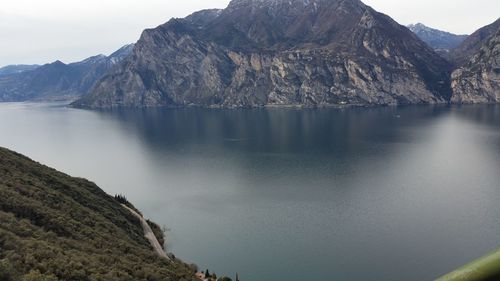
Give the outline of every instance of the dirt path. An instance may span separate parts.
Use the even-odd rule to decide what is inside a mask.
[[[122,205],[122,206],[132,213],[132,214],[140,220],[142,227],[144,231],[144,235],[150,243],[153,248],[158,255],[165,258],[170,259],[166,254],[163,248],[158,241],[151,228],[144,218],[142,216],[132,209],[123,204]]]

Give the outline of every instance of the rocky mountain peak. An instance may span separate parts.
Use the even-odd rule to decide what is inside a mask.
[[[322,11],[326,10],[331,12],[335,11],[339,12],[340,11],[352,13],[356,10],[360,11],[366,7],[361,1],[357,0],[232,0],[224,12],[229,14],[237,11],[238,10],[243,10],[248,13],[253,14],[264,12],[271,13],[272,16],[279,16],[284,15],[289,16],[316,15]]]
[[[414,31],[425,30],[429,30],[430,28],[425,25],[421,23],[415,23],[417,24],[412,24],[408,25],[408,28],[413,31],[416,32]]]
[[[442,55],[446,57],[449,52],[453,49],[460,45],[469,35],[459,35],[429,27],[421,23],[407,25],[407,28],[417,35],[417,36],[431,47]]]
[[[57,60],[52,63],[51,63],[47,65],[56,66],[63,66],[67,65],[63,62],[59,60]]]
[[[298,49],[301,45],[308,44],[319,46],[325,46],[330,44],[334,41],[338,42],[345,41],[351,36],[356,26],[365,14],[373,11],[359,0],[233,0],[219,15],[202,27],[199,27],[201,36],[207,39],[232,48],[249,49],[263,49],[280,50],[293,48]],[[372,23],[377,21],[372,19]]]
[[[106,55],[100,54],[99,55],[93,56],[83,60],[84,61],[78,62],[76,63],[78,64],[93,64],[98,63],[106,59],[108,57],[104,56]]]
[[[112,64],[116,64],[122,61],[126,58],[131,55],[135,46],[135,44],[129,44],[122,47],[107,57],[108,61]]]
[[[109,57],[117,57],[128,56],[132,51],[135,45],[136,44],[133,43],[125,45],[116,51],[112,53]]]
[[[207,10],[202,10],[194,13],[185,18],[185,21],[189,22],[190,24],[199,28],[203,27],[204,26],[216,18],[221,14],[223,10],[219,9],[205,9]]]
[[[76,106],[91,107],[189,105],[234,107],[280,105],[385,104],[430,103],[446,102],[451,94],[449,79],[450,65],[406,28],[397,23],[389,17],[376,11],[357,0],[233,0],[225,10],[205,10],[191,15],[184,19],[174,19],[157,28],[146,30],[134,49],[134,55],[98,82],[90,94],[77,102]]]
[[[302,7],[306,7],[312,4],[318,4],[322,2],[328,3],[339,2],[343,0],[232,0],[229,4],[228,8],[240,6],[244,6],[265,7],[269,7],[285,5],[301,5]]]

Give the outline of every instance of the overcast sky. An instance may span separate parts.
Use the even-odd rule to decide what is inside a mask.
[[[68,0],[0,0],[0,66],[11,64],[41,64],[61,60],[66,63],[77,61],[96,54],[109,54],[123,45],[134,42],[138,39],[143,29],[160,25],[173,17],[183,17],[194,11],[206,8],[224,8],[230,0]],[[500,16],[500,0],[365,0],[364,2],[376,9],[389,15],[402,24],[421,22],[427,25],[456,33],[470,33],[481,27],[494,21]]]

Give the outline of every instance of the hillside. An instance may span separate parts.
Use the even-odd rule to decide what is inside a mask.
[[[76,102],[75,106],[92,108],[170,106],[184,106],[188,105],[226,107],[247,107],[273,105],[323,106],[348,104],[357,105],[443,103],[448,101],[451,94],[449,78],[452,67],[442,58],[410,31],[387,16],[376,11],[357,0],[348,1],[344,0],[233,0],[226,9],[201,11],[183,19],[174,19],[154,29],[144,31],[132,55],[98,82],[89,95]]]
[[[14,152],[0,148],[0,280],[5,281],[31,280],[35,281],[72,280],[84,281],[89,280],[195,280],[194,270],[179,261],[172,262],[156,255],[145,237],[139,221],[114,198],[108,195],[93,183],[83,179],[73,178],[42,165]]]
[[[500,18],[494,22],[477,30],[466,39],[456,48],[451,51],[450,56],[451,60],[458,66],[462,66],[468,63],[471,58],[480,51],[480,50],[487,42],[497,31],[500,27]]]
[[[486,41],[473,55],[466,64],[454,71],[452,75],[452,87],[453,89],[452,102],[457,103],[500,103],[500,25],[494,34],[489,37]]]
[[[73,99],[87,93],[95,83],[99,79],[108,71],[125,58],[131,53],[133,46],[128,44],[109,56],[100,55],[89,58],[80,62],[68,64],[59,61],[30,69],[23,68],[23,71],[12,71],[12,68],[19,69],[19,67],[12,66],[5,69],[10,70],[10,74],[0,75],[0,102],[8,102],[36,100]]]

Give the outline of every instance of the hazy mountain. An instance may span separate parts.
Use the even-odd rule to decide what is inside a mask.
[[[226,9],[202,11],[183,19],[173,19],[157,28],[144,31],[131,56],[97,83],[91,94],[74,104],[85,107],[105,107],[126,106],[135,107],[191,105],[233,107],[275,105],[297,105],[314,106],[348,104],[364,105],[373,104],[394,104],[439,103],[448,101],[451,94],[449,78],[451,66],[407,28],[398,24],[389,17],[376,11],[357,0],[233,0]]]
[[[122,200],[108,195],[96,185],[86,180],[74,178],[37,163],[12,151],[0,148],[0,169],[2,173],[0,180],[0,280],[34,280],[39,281],[62,280],[178,280],[192,281],[197,280],[192,268],[178,260],[170,261],[156,255],[145,237],[140,221],[120,204]]]
[[[473,33],[456,48],[451,51],[450,56],[454,63],[459,66],[468,63],[469,59],[476,54],[491,37],[494,33],[495,34],[500,27],[500,18],[495,21],[495,22],[480,29]]]
[[[458,35],[432,28],[428,27],[421,23],[413,24],[406,26],[413,32],[421,39],[438,52],[444,54],[457,47],[469,36],[467,35]]]
[[[33,70],[39,67],[39,65],[10,65],[0,68],[0,76],[3,76],[7,75],[20,73]]]
[[[452,102],[457,103],[496,103],[500,102],[500,25],[496,31],[488,38],[463,66],[453,72],[452,79],[452,85],[453,91]]]
[[[0,101],[19,101],[36,100],[59,99],[73,99],[88,92],[98,79],[99,79],[108,71],[120,62],[131,53],[133,46],[128,44],[109,56],[100,55],[92,57],[80,62],[68,64],[58,61],[35,68],[31,70],[0,76]]]

